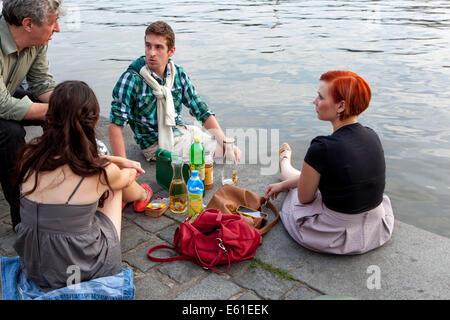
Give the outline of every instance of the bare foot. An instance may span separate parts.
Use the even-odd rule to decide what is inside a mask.
[[[284,159],[287,159],[291,164],[292,151],[288,143],[283,143],[280,148],[279,151],[279,165],[281,169],[281,164]]]

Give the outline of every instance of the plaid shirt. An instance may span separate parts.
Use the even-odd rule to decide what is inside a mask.
[[[110,122],[120,126],[125,126],[128,122],[133,132],[135,141],[141,149],[145,149],[158,141],[157,104],[157,99],[152,93],[152,89],[143,79],[139,74],[139,70],[145,65],[145,57],[140,57],[122,74],[113,90],[113,100],[111,104],[110,118]],[[197,94],[188,76],[181,66],[175,65],[175,72],[174,83],[171,91],[173,98],[175,109],[175,121],[177,125],[183,124],[181,113],[183,104],[189,108],[190,114],[203,124],[209,116],[214,114]],[[152,75],[160,85],[164,85],[165,81],[152,72]],[[172,72],[169,63],[165,72],[165,79]],[[175,127],[174,129],[174,137],[181,134]]]

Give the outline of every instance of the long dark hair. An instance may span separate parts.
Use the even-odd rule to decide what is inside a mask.
[[[56,86],[50,98],[48,110],[46,115],[43,135],[34,139],[21,150],[18,158],[16,187],[29,179],[34,172],[34,187],[22,195],[25,196],[34,192],[38,184],[38,172],[52,171],[64,165],[68,165],[72,172],[83,177],[87,177],[99,174],[110,188],[105,168],[109,164],[108,160],[99,156],[95,134],[95,126],[99,118],[100,109],[98,101],[93,91],[86,83],[79,81],[66,81]],[[101,205],[108,195],[107,191],[100,199]]]

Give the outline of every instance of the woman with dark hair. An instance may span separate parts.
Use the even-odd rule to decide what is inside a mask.
[[[290,235],[301,245],[313,251],[337,254],[360,254],[382,246],[390,239],[394,225],[394,218],[389,198],[384,194],[385,182],[385,165],[384,152],[378,136],[373,130],[358,123],[356,118],[369,106],[371,91],[366,81],[358,75],[349,71],[329,71],[321,76],[318,96],[314,101],[318,119],[331,122],[334,132],[328,136],[319,136],[313,139],[305,157],[301,172],[294,168],[291,163],[292,150],[287,143],[282,144],[279,152],[280,162],[281,182],[269,185],[264,197],[274,199],[280,192],[289,191],[280,213],[284,225]]]
[[[73,274],[69,270],[78,270],[81,281],[118,274],[122,269],[120,238],[122,207],[122,199],[127,202],[135,201],[135,209],[145,207],[151,199],[152,193],[150,186],[137,184],[136,177],[144,172],[139,163],[118,157],[99,156],[95,135],[95,127],[99,119],[99,105],[94,93],[83,81],[66,81],[56,87],[50,99],[43,135],[33,140],[24,147],[19,157],[17,183],[21,191],[20,207],[21,223],[16,226],[17,238],[14,247],[20,257],[23,270],[28,279],[33,280],[41,290],[47,291],[67,286],[69,277]]]

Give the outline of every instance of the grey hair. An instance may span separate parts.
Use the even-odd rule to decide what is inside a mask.
[[[2,14],[8,24],[12,25],[21,26],[23,19],[29,17],[35,23],[39,26],[42,26],[47,20],[50,15],[58,14],[62,15],[64,14],[63,10],[61,6],[63,0],[3,0],[3,5]]]

